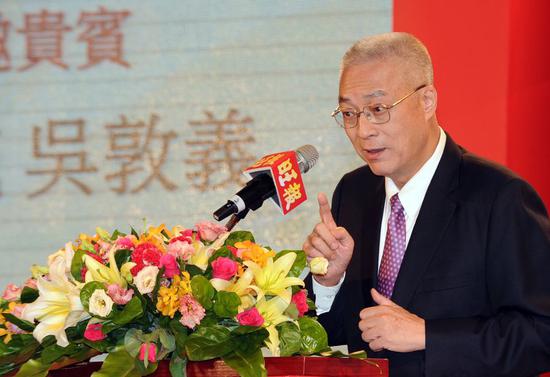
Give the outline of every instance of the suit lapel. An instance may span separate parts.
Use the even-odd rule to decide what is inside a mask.
[[[368,182],[370,187],[368,193],[362,193],[362,203],[359,213],[361,213],[361,221],[354,223],[360,225],[353,229],[352,235],[356,241],[354,255],[348,268],[349,277],[356,277],[347,283],[351,285],[347,299],[348,310],[352,315],[346,323],[346,328],[348,344],[352,350],[362,349],[365,344],[361,338],[361,333],[358,329],[359,313],[363,308],[374,305],[370,293],[370,288],[376,286],[377,274],[377,264],[380,226],[385,196],[384,181],[383,177],[376,177],[375,183]]]
[[[408,244],[391,299],[398,304],[406,308],[409,304],[434,254],[437,250],[444,233],[454,213],[456,205],[450,193],[456,187],[459,167],[462,154],[457,146],[447,134],[447,140],[444,152],[441,160],[429,186]]]
[[[385,195],[384,179],[380,179],[377,186],[369,200],[363,213],[368,214],[363,222],[362,237],[362,243],[361,247],[363,260],[361,264],[362,268],[362,274],[365,278],[363,285],[363,296],[365,300],[365,306],[370,306],[374,305],[370,292],[370,288],[377,286],[378,262],[379,253],[380,231],[384,205]]]

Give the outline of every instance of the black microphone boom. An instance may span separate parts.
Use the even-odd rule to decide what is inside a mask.
[[[227,201],[227,203],[214,212],[213,216],[215,220],[220,221],[233,214],[237,214],[245,210],[255,210],[261,207],[264,201],[276,195],[276,189],[271,176],[266,173],[262,173],[255,176],[247,182],[245,187],[236,193],[234,197]],[[304,173],[310,170],[316,163],[319,155],[316,149],[311,145],[305,145],[295,150],[300,171]]]

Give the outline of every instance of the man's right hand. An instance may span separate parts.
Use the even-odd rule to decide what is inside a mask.
[[[325,257],[329,262],[328,271],[326,275],[314,275],[316,281],[325,286],[333,286],[337,284],[345,272],[351,258],[354,247],[354,240],[345,228],[337,226],[332,215],[328,199],[324,193],[318,194],[319,209],[321,222],[316,225],[308,237],[303,245],[303,249],[309,259],[316,257]]]

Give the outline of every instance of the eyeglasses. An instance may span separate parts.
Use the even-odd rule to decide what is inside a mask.
[[[429,84],[423,84],[392,104],[391,105],[387,105],[379,103],[366,106],[360,112],[356,112],[353,108],[343,108],[339,106],[333,111],[331,115],[340,127],[347,129],[357,127],[359,115],[364,114],[368,121],[374,124],[383,124],[389,122],[390,118],[390,112],[389,110],[396,106],[415,93],[419,90],[427,86]]]

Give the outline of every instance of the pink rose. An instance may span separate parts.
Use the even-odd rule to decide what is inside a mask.
[[[299,317],[302,317],[309,309],[307,302],[307,297],[306,292],[305,290],[301,290],[292,296],[291,302],[295,303],[296,307],[297,308],[299,313]]]
[[[226,280],[230,280],[237,272],[237,263],[231,259],[226,257],[219,257],[212,262],[213,277],[222,279]]]
[[[8,301],[20,300],[20,297],[22,289],[15,285],[10,283],[6,288],[2,296],[2,298]]]
[[[32,278],[29,278],[25,281],[24,286],[27,287],[34,289],[37,289],[37,280],[31,277]]]
[[[101,323],[97,323],[95,324],[88,324],[86,329],[84,333],[84,337],[89,340],[94,342],[96,341],[100,341],[106,338],[106,334],[103,333],[102,329],[102,325]]]
[[[207,221],[203,221],[196,224],[196,227],[198,230],[199,235],[202,240],[209,241],[213,241],[217,239],[220,234],[227,232],[227,230],[224,226]]]
[[[192,245],[185,241],[181,241],[177,240],[179,241],[172,242],[168,245],[167,249],[167,253],[174,256],[174,257],[182,259],[183,261],[187,261],[195,253],[195,249]]]
[[[245,311],[238,314],[237,315],[237,320],[241,325],[246,326],[260,326],[264,324],[264,318],[256,308],[250,308],[252,309],[245,310]]]
[[[256,307],[252,308],[237,314],[236,318],[239,324],[246,326],[255,326],[259,327],[264,323],[264,319],[259,312]]]
[[[170,254],[164,254],[160,259],[160,266],[165,268],[165,269],[164,273],[165,277],[172,278],[176,275],[179,275],[180,271],[178,264],[174,255]]]
[[[125,289],[117,284],[110,284],[107,289],[108,296],[109,295],[115,304],[124,305],[130,301],[134,293],[133,289]]]
[[[155,344],[153,343],[143,343],[140,348],[139,353],[139,360],[144,361],[146,357],[146,352],[148,351],[147,357],[148,361],[153,363],[156,362],[156,356],[157,348]]]

